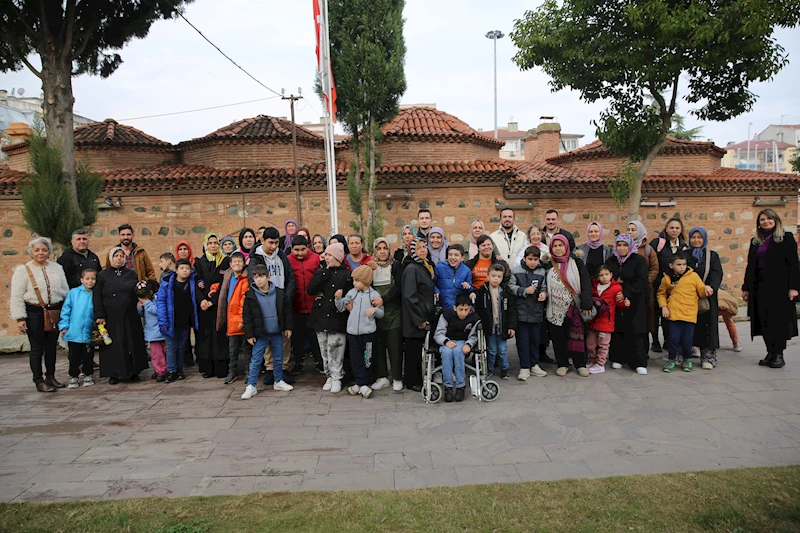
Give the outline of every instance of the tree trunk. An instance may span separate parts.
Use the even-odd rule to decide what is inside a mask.
[[[355,142],[352,144],[354,157],[354,179],[360,190],[363,183],[361,177],[360,161],[361,161],[361,142]],[[363,204],[361,201],[357,207],[356,219],[355,221],[357,225],[356,231],[363,236],[364,232]],[[352,139],[356,140],[356,134],[354,134]]]
[[[369,132],[368,149],[369,161],[369,172],[368,195],[368,228],[371,232],[375,223],[375,203],[374,192],[376,184],[375,182],[376,176],[375,161],[376,157],[375,150],[375,127],[374,116],[370,115]],[[370,249],[372,249],[372,244],[370,241]]]
[[[629,193],[628,221],[639,220],[640,218],[639,212],[642,194],[642,188],[643,180],[657,155],[665,143],[666,136],[663,136],[661,140],[652,148],[636,170],[634,182]]]

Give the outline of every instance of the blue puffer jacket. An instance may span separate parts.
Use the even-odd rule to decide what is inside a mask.
[[[164,334],[160,329],[159,325],[157,305],[154,300],[149,300],[141,307],[137,306],[137,310],[140,317],[144,318],[144,335],[145,341],[150,342],[162,341],[165,340]]]
[[[468,294],[473,291],[472,284],[472,274],[471,269],[462,262],[455,269],[446,261],[440,261],[436,266],[434,270],[434,293],[439,295],[439,305],[444,309],[448,309],[454,306],[457,295],[462,294]],[[465,282],[469,284],[469,289],[464,289],[461,285]]]
[[[163,334],[170,337],[174,337],[174,292],[173,287],[176,273],[172,272],[170,276],[162,281],[157,294],[156,303],[159,328]],[[189,278],[189,283],[192,300],[192,321],[195,331],[199,330],[198,319],[198,308],[196,288],[197,281],[196,275],[193,271]]]
[[[87,344],[91,343],[91,338],[94,321],[93,294],[81,285],[69,291],[61,309],[59,325],[58,326],[59,330],[68,329],[63,338],[64,341],[76,343]]]

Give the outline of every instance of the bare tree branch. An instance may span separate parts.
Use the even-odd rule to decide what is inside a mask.
[[[674,115],[676,107],[676,103],[678,91],[679,74],[676,74],[673,81],[671,104],[670,103],[669,113],[670,119]]]
[[[27,59],[27,58],[23,56],[20,59],[27,67],[31,72],[39,78],[42,79],[42,77],[41,72],[34,67]]]
[[[62,36],[61,40],[64,44],[61,54],[61,58],[62,62],[71,59],[70,57],[72,46],[74,30],[75,14],[76,4],[75,0],[67,0],[66,11],[66,15],[65,35]]]

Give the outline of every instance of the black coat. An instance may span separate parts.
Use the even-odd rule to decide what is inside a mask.
[[[620,264],[616,256],[610,257],[605,265],[611,272],[613,276],[622,286],[622,294],[632,303],[628,309],[617,307],[615,321],[615,331],[626,334],[641,335],[647,334],[647,322],[646,307],[648,303],[649,285],[649,268],[647,260],[636,252],[630,255],[624,263]]]
[[[402,296],[403,300],[402,311],[402,333],[404,338],[424,338],[426,334],[426,329],[420,329],[419,325],[425,322],[431,323],[435,317],[434,288],[433,278],[425,267],[410,256],[403,261],[402,286]]]
[[[113,377],[126,379],[136,375],[148,368],[148,362],[142,323],[137,311],[138,300],[135,294],[138,277],[135,271],[124,267],[120,269],[106,268],[98,273],[96,286],[93,291],[93,301],[95,317],[105,319],[108,332],[113,344],[100,346],[100,377]]]
[[[508,329],[517,330],[518,322],[518,314],[516,298],[511,293],[507,287],[503,287],[499,302],[500,320],[502,330],[500,335],[502,340],[509,340]],[[476,291],[475,309],[481,320],[484,333],[489,336],[492,332],[493,318],[493,309],[490,290],[487,282]]]
[[[197,293],[198,305],[198,322],[199,328],[196,335],[196,353],[198,360],[226,361],[229,359],[228,340],[225,332],[218,332],[216,325],[217,309],[224,272],[230,265],[230,260],[226,257],[217,268],[215,260],[209,260],[204,254],[195,260],[196,279],[198,283]],[[214,305],[203,312],[198,303],[203,300],[209,300]],[[215,294],[209,295],[213,284],[220,284]],[[202,288],[199,286],[202,281]]]
[[[786,340],[798,335],[797,317],[795,304],[788,299],[788,291],[792,289],[800,291],[800,268],[798,259],[797,244],[792,233],[786,231],[783,241],[778,243],[772,239],[767,249],[764,268],[759,271],[757,267],[757,246],[751,241],[748,253],[748,260],[742,290],[749,292],[748,305],[748,316],[750,317],[751,337],[762,335],[760,318],[758,312],[758,303],[760,299],[766,299],[768,308],[782,311],[770,315],[781,318],[781,323],[775,324],[775,328],[783,330]],[[759,282],[759,277],[765,281]]]
[[[659,264],[659,273],[653,284],[654,288],[654,293],[657,294],[658,289],[665,273],[671,272],[669,265],[671,263],[673,254],[668,237],[663,246],[659,252],[659,242],[662,237],[656,237],[650,241],[651,248],[656,251]],[[678,251],[687,252],[689,248],[685,241],[679,237],[678,242]],[[685,253],[688,264],[690,253]]]
[[[349,290],[353,288],[351,273],[343,264],[336,267],[320,267],[314,274],[308,284],[307,291],[309,295],[318,296],[313,305],[310,319],[316,332],[345,333],[346,329],[348,312],[339,313],[335,306],[335,294],[337,290],[342,289],[342,296],[346,295]]]
[[[63,268],[70,289],[77,287],[81,285],[80,279],[82,270],[86,268],[93,268],[99,273],[102,268],[99,257],[94,253],[89,250],[86,257],[70,248],[67,248],[58,259],[57,261]]]
[[[723,277],[723,271],[719,255],[707,248],[706,253],[710,253],[710,259],[709,272],[704,283],[714,289],[714,293],[708,298],[710,311],[698,314],[693,344],[703,349],[717,350],[720,346],[718,320],[718,293]],[[705,253],[701,262],[697,260],[687,251],[687,261],[689,265],[702,280],[705,274],[706,260]]]
[[[245,335],[245,339],[256,338],[267,336],[264,328],[263,315],[254,289],[250,288],[245,294],[242,315]],[[276,293],[276,304],[278,321],[281,331],[291,331],[293,326],[292,320],[293,318],[291,308],[285,308],[284,299],[285,290],[275,287]]]

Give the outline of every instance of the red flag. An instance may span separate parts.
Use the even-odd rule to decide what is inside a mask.
[[[327,27],[323,27],[323,17],[320,10],[319,3],[320,0],[312,0],[315,24],[316,44],[316,51],[318,70],[324,79],[325,75],[323,71],[323,61],[322,57],[327,54],[327,50],[322,49],[322,34],[323,30],[327,39],[328,32]],[[326,103],[326,109],[330,108],[331,122],[336,123],[336,91],[330,59],[328,57],[327,65],[330,84],[330,95],[325,90],[325,84],[323,79],[323,97]]]

